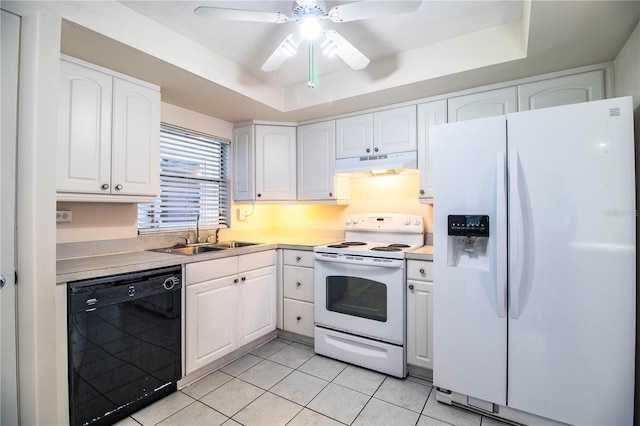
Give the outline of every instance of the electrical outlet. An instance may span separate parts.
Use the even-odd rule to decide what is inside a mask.
[[[72,211],[56,211],[56,222],[59,223],[68,223],[72,222]]]
[[[241,221],[245,221],[247,218],[247,211],[240,208],[236,210],[238,211],[237,212],[238,220]]]

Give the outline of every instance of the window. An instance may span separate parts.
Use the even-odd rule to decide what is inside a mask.
[[[160,194],[152,204],[139,204],[138,213],[138,231],[176,230],[194,228],[199,213],[201,226],[210,226],[229,225],[228,213],[229,209],[229,142],[209,135],[162,124],[160,139]]]

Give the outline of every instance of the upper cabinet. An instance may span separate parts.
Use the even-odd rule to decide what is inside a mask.
[[[594,71],[522,84],[518,86],[518,99],[519,111],[524,111],[564,105],[604,99],[603,70],[596,70]]]
[[[502,115],[515,112],[517,111],[517,88],[513,86],[505,88],[481,92],[452,98],[448,99],[448,122],[455,122],[488,117]]]
[[[415,151],[417,147],[416,136],[416,106],[413,105],[345,118],[336,120],[336,159],[364,156],[373,156],[398,152]]]
[[[78,201],[140,202],[152,200],[159,193],[160,90],[155,86],[95,67],[64,59],[61,62],[60,83],[59,130],[57,146],[57,191],[59,200]]]
[[[417,111],[418,119],[417,129],[418,147],[419,192],[419,198],[421,202],[432,202],[433,198],[433,162],[432,151],[433,135],[434,125],[443,124],[447,122],[447,101],[443,99],[438,101],[430,102],[418,105]]]
[[[336,124],[335,120],[321,122],[297,127],[297,200],[313,203],[343,203],[349,199],[350,179],[335,175],[335,159],[336,145],[335,130]]]
[[[296,201],[296,128],[290,126],[268,125],[248,125],[234,129],[232,150],[234,167],[233,174],[234,185],[233,194],[236,201],[250,200],[279,201]]]

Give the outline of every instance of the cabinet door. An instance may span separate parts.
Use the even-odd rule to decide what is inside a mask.
[[[115,78],[114,83],[113,103],[114,102],[113,116],[111,192],[115,194],[128,195],[148,195],[153,196],[159,194],[159,180],[160,166],[159,153],[160,131],[160,93],[156,90],[127,81]]]
[[[234,281],[237,277],[236,275],[186,286],[186,375],[235,350],[238,346],[238,314],[237,310],[238,286]]]
[[[296,131],[294,127],[277,126],[255,125],[256,158],[256,200],[296,200]]]
[[[433,369],[433,282],[409,280],[407,292],[407,363],[413,365],[429,369]]]
[[[603,76],[603,70],[597,70],[591,72],[583,73],[545,80],[524,84],[518,86],[518,95],[519,111],[524,111],[590,101],[599,100],[604,99]]]
[[[112,77],[98,71],[61,60],[60,79],[59,134],[57,144],[57,192],[110,193],[111,156]]]
[[[263,268],[240,274],[239,295],[238,301],[239,309],[239,342],[240,346],[250,342],[276,329],[276,269],[274,265],[270,267]]]
[[[254,171],[255,163],[254,158],[255,154],[254,135],[254,125],[249,125],[233,129],[232,155],[233,159],[233,197],[235,201],[255,200],[255,178]]]
[[[517,112],[517,88],[514,86],[505,88],[477,93],[448,99],[448,122],[454,122],[503,115],[509,113]]]
[[[416,137],[416,105],[392,109],[374,113],[373,117],[374,127],[374,146],[373,150],[375,155],[400,152],[415,151],[417,146]]]
[[[298,166],[297,175],[298,179],[297,196],[298,200],[329,200],[337,198],[334,186],[335,162],[335,152],[336,148],[335,137],[335,120],[297,127],[297,146]]]
[[[313,302],[314,298],[314,268],[309,268],[286,265],[283,268],[283,293],[284,297],[308,302]]]
[[[311,303],[288,299],[284,299],[284,330],[310,337],[314,337],[314,305]]]
[[[419,197],[421,201],[432,201],[433,197],[433,159],[432,154],[433,132],[434,126],[438,124],[442,124],[447,122],[447,104],[446,100],[441,100],[418,105],[417,113],[418,117],[417,132],[418,144],[417,148],[418,156],[419,184]]]
[[[360,115],[336,120],[336,159],[373,155],[372,151],[373,145],[373,114],[364,114]]]

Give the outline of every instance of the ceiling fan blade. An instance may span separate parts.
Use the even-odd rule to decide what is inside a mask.
[[[274,51],[261,67],[262,71],[268,72],[275,71],[289,58],[295,56],[302,39],[298,34],[289,34],[285,39]]]
[[[394,14],[413,12],[421,5],[422,0],[408,1],[403,0],[397,1],[362,0],[342,5],[331,8],[328,14],[329,18],[335,22],[345,22],[366,19]]]
[[[361,52],[337,32],[332,30],[327,30],[324,34],[326,38],[335,44],[335,54],[348,64],[352,69],[357,70],[363,69],[369,64],[370,60]]]
[[[283,23],[291,19],[286,15],[279,12],[266,12],[246,10],[201,6],[194,10],[195,14],[201,17],[206,18],[222,19],[226,20],[273,23]]]

